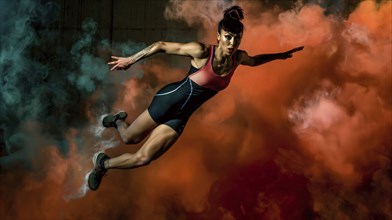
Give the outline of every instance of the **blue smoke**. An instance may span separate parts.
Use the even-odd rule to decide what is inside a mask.
[[[0,156],[0,167],[10,167],[21,162],[31,168],[31,161],[41,148],[49,146],[56,146],[61,154],[66,156],[69,149],[69,143],[64,138],[70,129],[85,130],[89,125],[88,116],[86,112],[90,111],[97,119],[103,112],[109,112],[116,99],[117,91],[113,85],[118,79],[110,73],[106,62],[108,58],[99,56],[98,52],[103,51],[108,55],[115,53],[119,55],[129,54],[140,49],[145,45],[130,42],[116,46],[121,48],[111,48],[107,39],[99,39],[98,24],[92,19],[88,18],[83,21],[77,41],[69,48],[63,45],[59,23],[61,9],[57,0],[48,1],[28,0],[10,1],[0,0],[0,34],[0,68],[1,72],[0,81],[0,128],[3,132],[4,148],[5,155]],[[80,135],[76,141],[79,149],[91,147]]]

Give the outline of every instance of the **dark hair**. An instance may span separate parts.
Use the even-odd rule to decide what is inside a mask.
[[[229,32],[236,34],[242,33],[244,28],[243,23],[242,25],[241,20],[244,18],[243,13],[243,9],[239,6],[232,6],[224,11],[224,18],[219,22],[218,27],[218,32],[220,33],[222,29]]]

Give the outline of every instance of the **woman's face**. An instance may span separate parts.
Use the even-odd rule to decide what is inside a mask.
[[[222,29],[218,34],[217,36],[218,42],[218,46],[221,48],[225,55],[231,56],[231,55],[235,53],[239,46],[242,38],[242,32],[238,34],[234,34],[230,32],[228,32]]]

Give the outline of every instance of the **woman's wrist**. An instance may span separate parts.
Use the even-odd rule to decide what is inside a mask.
[[[130,64],[133,62],[133,59],[131,55],[130,58],[129,56],[127,60],[129,65]]]

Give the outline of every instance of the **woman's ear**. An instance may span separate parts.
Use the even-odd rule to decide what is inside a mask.
[[[220,39],[220,34],[221,33],[217,32],[217,40],[219,43]]]

